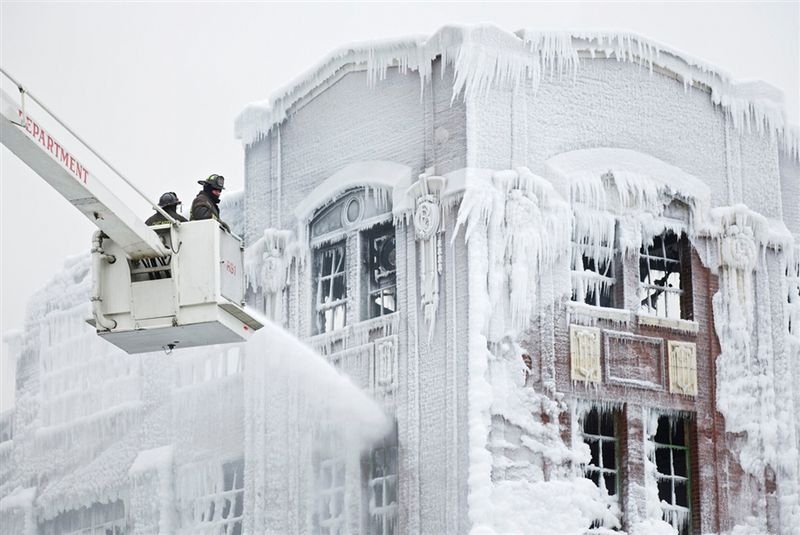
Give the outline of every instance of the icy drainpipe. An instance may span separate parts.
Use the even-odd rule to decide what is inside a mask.
[[[103,232],[98,230],[93,233],[91,255],[92,253],[92,287],[91,298],[93,315],[98,329],[111,330],[117,327],[117,321],[107,318],[103,315],[100,309],[100,305],[102,301],[100,289],[100,272],[101,262],[104,260],[110,263],[114,263],[117,259],[112,255],[107,255],[102,248]]]

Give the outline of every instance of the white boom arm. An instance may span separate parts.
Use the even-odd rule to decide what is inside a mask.
[[[0,137],[3,144],[62,195],[120,247],[130,259],[136,259],[167,255],[167,250],[156,233],[148,227],[117,197],[106,187],[57,140],[28,114],[4,91],[0,90],[2,94],[2,118],[0,122]]]

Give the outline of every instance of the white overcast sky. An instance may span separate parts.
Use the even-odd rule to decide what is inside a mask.
[[[431,33],[444,24],[490,22],[511,31],[523,28],[565,29],[584,28],[631,30],[718,66],[738,79],[762,79],[783,90],[790,122],[799,122],[800,2],[582,3],[336,3],[314,4],[244,3],[19,3],[2,0],[0,7],[0,64],[154,200],[165,190],[174,190],[188,204],[198,188],[196,180],[213,172],[225,175],[230,190],[243,188],[243,150],[233,136],[233,120],[247,103],[264,99],[333,50],[347,43]],[[65,256],[88,252],[93,225],[4,147],[0,148],[2,183],[2,332],[23,327],[25,305],[30,296],[62,268]]]

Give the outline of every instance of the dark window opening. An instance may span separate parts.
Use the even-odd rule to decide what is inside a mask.
[[[589,446],[591,454],[591,460],[584,468],[584,474],[600,487],[606,489],[609,495],[619,495],[619,474],[618,443],[615,412],[602,412],[595,408],[584,416],[582,426],[582,434],[584,442]]]
[[[590,305],[610,308],[618,307],[621,300],[617,298],[617,276],[616,258],[617,252],[613,243],[602,243],[598,245],[590,245],[584,237],[574,236],[573,240],[572,265],[572,300],[585,303]]]
[[[653,439],[655,456],[657,488],[665,521],[669,522],[672,526],[678,530],[679,535],[689,535],[692,525],[691,512],[691,495],[690,454],[688,436],[688,421],[684,418],[678,417],[660,416],[658,422],[657,432]]]
[[[367,319],[378,317],[392,313],[397,310],[396,255],[396,243],[394,231],[394,227],[390,225],[383,225],[364,233],[365,256],[364,260],[367,291]]]
[[[591,457],[589,463],[583,466],[584,475],[600,488],[605,490],[609,496],[620,496],[620,463],[618,421],[618,413],[611,411],[602,411],[594,407],[581,418],[581,432],[584,443],[589,446]],[[604,527],[602,519],[597,519],[589,527],[594,528]],[[606,526],[606,529],[616,530],[615,528]]]

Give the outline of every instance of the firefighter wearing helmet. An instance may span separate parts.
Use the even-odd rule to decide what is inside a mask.
[[[185,222],[188,220],[178,213],[177,212],[177,208],[181,203],[181,202],[175,192],[166,192],[160,196],[158,204],[162,209],[174,219],[180,222]],[[147,219],[145,223],[149,226],[165,224],[171,223],[159,212],[157,210],[151,217]]]
[[[212,174],[206,179],[197,182],[204,187],[197,195],[192,204],[190,212],[190,220],[216,219],[226,231],[230,231],[229,227],[225,222],[220,219],[219,205],[221,192],[224,188],[224,177],[217,174]]]

